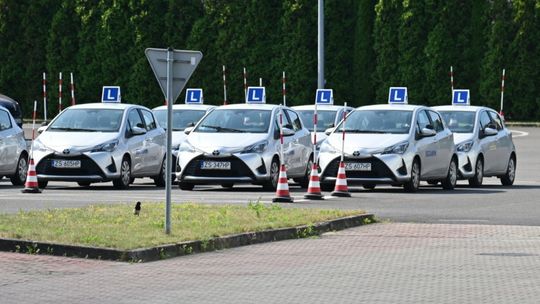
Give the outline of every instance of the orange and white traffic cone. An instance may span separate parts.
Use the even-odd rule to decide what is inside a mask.
[[[29,161],[29,163],[27,177],[25,184],[25,188],[20,191],[23,193],[41,193],[41,190],[39,189],[36,171],[34,161],[32,157],[31,157]]]
[[[331,194],[332,196],[341,197],[351,197],[351,195],[348,190],[347,181],[344,162],[340,162],[336,181],[334,190]]]
[[[319,200],[324,199],[323,195],[321,194],[320,183],[317,164],[314,163],[312,167],[307,193],[303,197],[307,199]]]
[[[277,187],[276,190],[276,197],[272,198],[272,202],[285,202],[292,203],[294,199],[290,196],[288,184],[288,180],[286,172],[286,168],[284,164],[282,164],[280,168],[280,170]]]

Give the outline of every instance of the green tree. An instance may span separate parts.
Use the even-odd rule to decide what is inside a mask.
[[[370,104],[373,103],[375,95],[375,89],[372,76],[375,70],[375,54],[373,48],[373,30],[375,19],[375,5],[378,0],[362,0],[358,2],[354,42],[353,67],[352,88],[354,91],[354,101],[351,105],[357,106]]]

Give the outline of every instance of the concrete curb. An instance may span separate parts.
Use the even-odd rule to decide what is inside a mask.
[[[158,246],[156,247],[126,250],[69,245],[13,239],[0,239],[0,251],[15,252],[34,254],[46,254],[58,256],[64,256],[128,262],[149,262],[179,256],[243,246],[253,244],[291,239],[303,238],[318,235],[330,231],[335,231],[363,225],[374,221],[374,214],[363,214],[365,215],[350,216],[319,223],[288,228],[284,228],[244,233],[213,238],[206,240],[198,240]]]

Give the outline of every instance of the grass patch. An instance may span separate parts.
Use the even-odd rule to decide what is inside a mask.
[[[238,233],[259,231],[269,229],[306,225],[346,216],[364,214],[362,210],[338,210],[287,208],[274,204],[251,203],[246,206],[230,205],[212,205],[190,204],[171,205],[171,235],[164,234],[165,204],[159,203],[143,202],[140,216],[133,216],[133,205],[122,204],[114,205],[91,205],[83,208],[61,209],[52,209],[40,211],[21,211],[16,214],[0,214],[0,238],[11,238],[43,242],[111,248],[127,250],[194,240],[205,240],[215,237]]]

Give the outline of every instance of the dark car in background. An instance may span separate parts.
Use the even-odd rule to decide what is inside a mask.
[[[0,106],[2,106],[8,110],[11,114],[15,120],[18,126],[22,128],[23,120],[22,111],[20,106],[18,102],[11,98],[7,96],[0,94]]]

